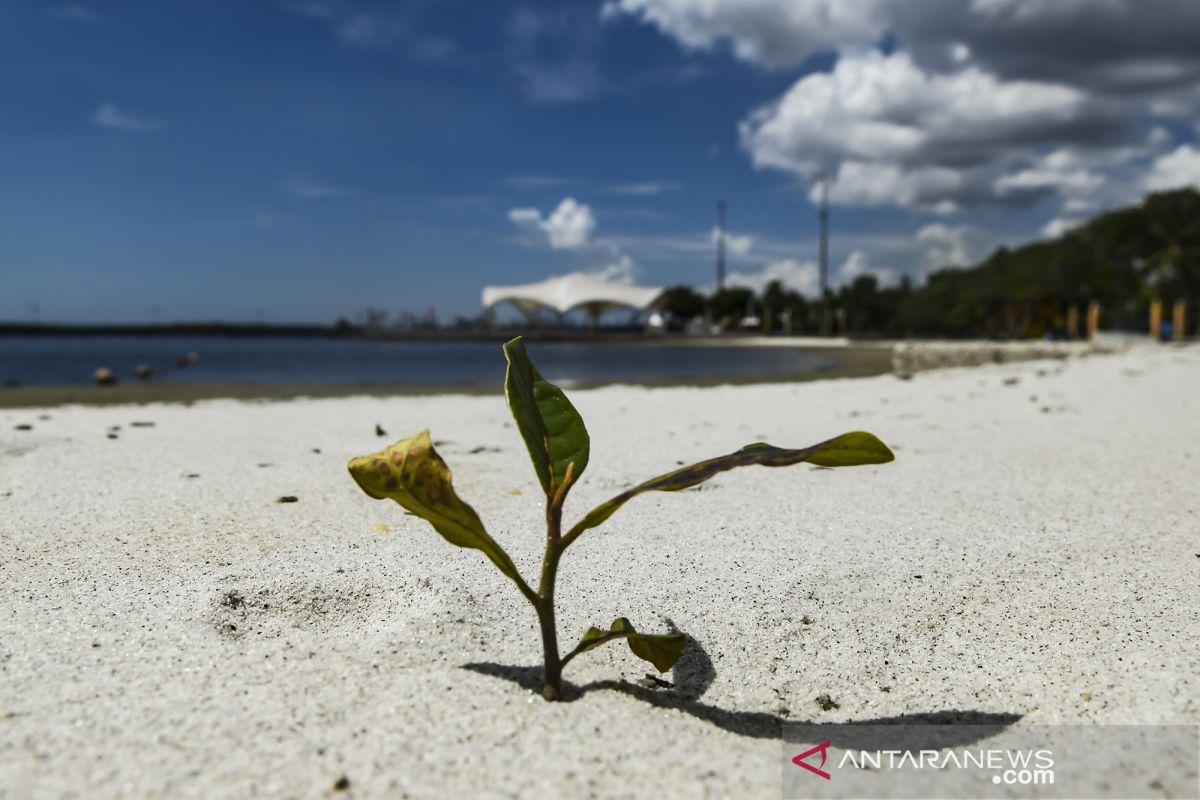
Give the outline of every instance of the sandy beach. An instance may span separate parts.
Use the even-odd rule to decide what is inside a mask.
[[[559,632],[565,643],[622,615],[646,631],[677,629],[692,639],[667,688],[640,685],[648,668],[620,645],[585,654],[567,668],[568,703],[546,704],[536,692],[541,651],[534,614],[516,591],[478,552],[455,549],[395,504],[369,500],[346,475],[345,461],[428,427],[455,476],[455,485],[528,577],[536,575],[542,547],[540,489],[501,395],[313,398],[293,401],[5,408],[0,417],[0,798],[437,797],[778,797],[780,790],[780,726],[787,721],[877,721],[945,715],[1010,723],[1200,723],[1200,508],[1200,347],[1146,347],[1120,354],[840,380],[697,388],[608,387],[571,393],[593,437],[591,465],[566,505],[569,521],[637,480],[756,441],[799,447],[857,428],[873,431],[896,450],[894,464],[840,470],[748,468],[719,476],[695,491],[642,496],[570,549],[559,576]]]

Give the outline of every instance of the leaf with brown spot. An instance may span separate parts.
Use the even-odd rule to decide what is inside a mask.
[[[750,444],[733,453],[693,464],[657,477],[629,489],[595,508],[570,530],[563,540],[565,548],[586,530],[599,526],[629,500],[647,491],[677,491],[695,486],[724,471],[755,464],[772,467],[787,466],[805,462],[826,467],[840,467],[886,463],[894,460],[894,455],[884,443],[870,433],[860,431],[847,433],[833,439],[802,449],[785,449],[762,443]]]
[[[451,471],[436,451],[427,430],[376,453],[351,459],[348,466],[351,475],[364,492],[375,499],[391,499],[413,514],[426,520],[448,541],[456,546],[481,550],[503,573],[524,588],[524,583],[509,556],[488,534],[474,509],[458,497],[452,485]]]

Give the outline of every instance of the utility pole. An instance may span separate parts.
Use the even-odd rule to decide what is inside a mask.
[[[828,282],[828,202],[829,180],[827,176],[822,176],[821,181],[819,211],[819,255],[820,327],[821,335],[830,335],[830,311],[827,298]]]
[[[717,205],[718,215],[716,278],[716,288],[719,293],[724,288],[725,274],[725,246],[726,224],[726,204],[724,200],[719,200]]]

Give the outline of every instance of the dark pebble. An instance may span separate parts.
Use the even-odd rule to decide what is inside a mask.
[[[815,701],[823,711],[827,711],[839,708],[839,704],[835,701],[827,694],[824,694],[817,697]]]

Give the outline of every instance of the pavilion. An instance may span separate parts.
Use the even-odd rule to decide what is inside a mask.
[[[650,310],[663,294],[661,287],[643,287],[614,282],[591,274],[575,272],[536,283],[514,286],[488,286],[482,290],[482,303],[485,313],[500,303],[508,302],[530,317],[536,317],[544,308],[562,315],[578,308],[586,311],[594,328],[603,313],[614,309],[625,308],[641,313]]]

